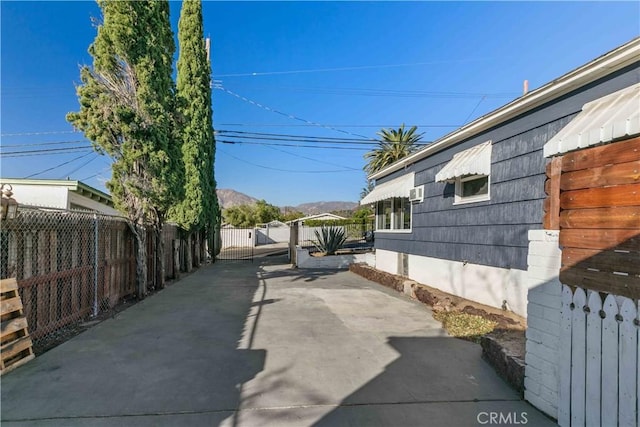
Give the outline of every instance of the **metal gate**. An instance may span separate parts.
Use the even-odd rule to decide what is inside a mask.
[[[221,249],[216,258],[218,260],[234,260],[253,261],[254,249],[256,237],[254,228],[223,228],[219,230],[220,234],[220,239]]]

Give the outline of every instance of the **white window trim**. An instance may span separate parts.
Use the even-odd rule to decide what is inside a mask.
[[[413,226],[413,203],[408,200],[408,198],[405,198],[410,206],[410,229],[378,229],[378,216],[379,216],[377,208],[379,202],[376,202],[375,207],[376,210],[375,215],[375,233],[411,233]],[[391,215],[390,222],[391,226],[393,226],[395,218],[395,212],[392,205]]]
[[[455,194],[454,201],[453,205],[459,205],[464,204],[481,202],[490,200],[491,188],[491,180],[490,175],[470,175],[472,176],[461,177],[457,177],[455,181]],[[479,195],[463,197],[461,196],[462,192],[462,184],[461,183],[485,177],[487,177],[487,193]]]

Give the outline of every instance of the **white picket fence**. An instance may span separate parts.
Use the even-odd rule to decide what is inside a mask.
[[[639,335],[640,309],[638,301],[609,294],[603,302],[599,293],[578,288],[574,292],[564,284],[562,294],[560,345],[560,363],[558,423],[561,427],[592,426],[612,426],[631,427],[640,425],[638,401],[640,394],[640,339]]]

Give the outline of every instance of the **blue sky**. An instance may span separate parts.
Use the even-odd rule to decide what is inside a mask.
[[[418,125],[425,141],[431,141],[519,96],[526,78],[532,90],[640,35],[640,2],[219,2],[207,1],[203,4],[205,33],[212,38],[212,76],[219,82],[213,92],[214,124],[217,134],[216,178],[219,188],[231,188],[280,206],[323,200],[357,201],[365,180],[363,155],[370,146],[366,144],[383,127]],[[91,19],[101,14],[95,2],[1,2],[1,124],[2,142],[1,177],[68,178],[81,180],[102,190],[109,177],[109,159],[87,151],[39,151],[87,145],[82,134],[73,132],[64,115],[79,108],[73,84],[79,82],[79,65],[92,63],[86,50],[96,35]],[[175,32],[181,3],[171,2],[172,21]]]

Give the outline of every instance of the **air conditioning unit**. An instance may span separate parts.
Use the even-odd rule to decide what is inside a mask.
[[[424,185],[420,185],[422,186],[418,186],[411,189],[409,195],[409,200],[412,202],[422,202],[424,198]]]

